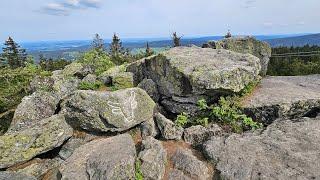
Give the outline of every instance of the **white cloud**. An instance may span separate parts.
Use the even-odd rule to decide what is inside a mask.
[[[61,2],[50,3],[44,6],[39,12],[51,15],[64,16],[70,15],[70,14],[72,10],[81,9],[96,8],[100,8],[102,4],[101,0],[65,0]]]

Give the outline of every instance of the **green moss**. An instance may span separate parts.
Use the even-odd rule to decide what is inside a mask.
[[[143,180],[144,179],[143,174],[141,170],[141,164],[140,160],[137,160],[135,164],[135,180]]]
[[[79,89],[82,90],[96,90],[102,87],[103,85],[104,84],[98,81],[97,81],[93,83],[87,82],[81,82],[79,85]]]
[[[119,73],[113,76],[112,81],[112,85],[116,87],[118,89],[123,89],[130,88],[134,87],[133,81],[133,77],[132,73],[127,72],[125,73]]]

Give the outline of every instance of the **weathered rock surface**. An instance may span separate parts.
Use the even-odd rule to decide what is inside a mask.
[[[93,74],[89,74],[83,78],[82,81],[82,82],[91,83],[95,83],[97,79],[97,76]]]
[[[261,134],[248,133],[242,135],[234,134],[228,137],[215,137],[204,144],[204,151],[211,160],[216,164],[216,168],[219,172],[222,179],[296,179],[320,179],[320,133],[319,129],[320,125],[320,118],[314,119],[302,118],[291,121],[289,120],[277,120],[272,124]]]
[[[116,136],[104,139],[100,139],[92,141],[82,146],[75,150],[71,157],[61,166],[60,171],[62,175],[62,180],[73,179],[89,180],[108,179],[134,179],[135,169],[135,158],[136,154],[135,145],[130,135],[126,134]]]
[[[151,119],[142,123],[141,124],[140,128],[142,137],[144,139],[149,136],[154,137],[155,137],[160,134],[160,131],[157,126],[154,120],[154,118]]]
[[[142,164],[141,165],[141,171],[144,177],[144,179],[149,180],[160,180],[163,178],[165,171],[165,167],[167,158],[167,154],[165,149],[163,147],[161,142],[151,137],[147,137],[146,140],[142,141],[143,150],[139,153],[139,158]]]
[[[42,119],[50,117],[55,114],[59,101],[59,99],[56,94],[50,92],[38,91],[29,96],[24,97],[21,102],[16,109],[12,122],[12,126],[18,125],[21,126],[28,126],[35,122],[36,122]]]
[[[217,49],[225,49],[241,53],[248,53],[253,55],[259,58],[260,59],[261,69],[260,75],[264,76],[266,75],[269,62],[271,55],[271,48],[269,44],[268,43],[257,40],[253,37],[238,37],[236,38],[227,38],[220,41],[214,42],[215,41],[208,42],[207,47]]]
[[[56,115],[49,118],[40,121],[22,130],[20,127],[13,127],[4,135],[0,137],[0,168],[5,168],[15,164],[27,161],[38,155],[53,149],[63,144],[67,139],[71,137],[73,132],[72,128],[68,125],[62,115]]]
[[[126,67],[128,66],[124,64],[124,65],[117,66],[113,67],[99,75],[98,80],[102,82],[106,85],[112,85],[112,81],[113,77],[117,75],[118,74],[120,74],[126,72]]]
[[[30,83],[30,88],[32,92],[41,91],[45,91],[52,90],[53,85],[54,83],[54,79],[50,77],[48,77],[36,76]]]
[[[189,176],[194,179],[205,180],[209,178],[210,177],[208,168],[207,167],[205,163],[199,160],[192,154],[191,150],[185,149],[178,149],[174,156],[172,158],[173,165],[175,169],[181,170],[185,174]]]
[[[210,96],[216,98],[222,93],[232,93],[241,91],[247,84],[259,78],[260,66],[260,62],[258,58],[249,54],[243,54],[221,49],[221,50],[199,48],[195,47],[177,47],[156,56],[151,56],[128,65],[127,71],[134,73],[134,78],[136,85],[146,78],[152,80],[157,83],[160,96],[170,98],[174,96],[181,97],[190,97],[202,95]],[[170,108],[166,110],[170,112]]]
[[[66,116],[66,120],[76,128],[81,128],[88,131],[106,132],[111,131],[113,132],[124,131],[152,118],[155,104],[145,91],[139,88],[128,89],[120,90],[113,92],[80,91],[76,91],[71,97],[67,98],[65,102],[62,103],[62,111]]]
[[[168,179],[171,180],[191,180],[191,178],[185,175],[182,171],[175,169],[174,169],[169,172],[169,176]]]
[[[200,145],[204,142],[208,140],[213,136],[218,136],[222,135],[223,131],[217,124],[212,124],[207,127],[204,127],[200,125],[196,126],[193,126],[184,130],[184,141],[191,144],[195,146]]]
[[[145,79],[143,80],[139,83],[137,87],[138,87],[146,91],[151,98],[156,102],[158,102],[160,97],[159,98],[159,94],[156,83],[151,79]]]
[[[121,72],[123,73],[118,73],[113,76],[112,79],[112,85],[118,89],[121,89],[130,88],[134,87],[133,74],[130,72]]]
[[[308,116],[315,117],[320,111],[320,75],[308,75],[310,76],[280,77],[267,77],[263,79],[261,83],[255,91],[247,98],[243,101],[243,105],[246,110],[246,113],[251,116],[255,119],[266,124],[269,124],[273,121],[278,118],[296,118],[304,116]]]
[[[9,171],[13,171],[19,173],[35,177],[38,179],[42,179],[43,176],[50,170],[58,167],[62,162],[63,161],[59,158],[49,159],[42,159],[36,158],[32,160],[31,161],[16,167],[10,168],[9,167]]]
[[[3,171],[5,172],[0,172],[0,180],[36,180],[36,177],[30,176],[24,174],[13,172],[7,171]]]
[[[176,126],[172,121],[166,118],[166,117],[159,113],[158,112],[155,116],[156,123],[160,131],[163,138],[167,140],[180,140],[182,137],[183,132],[183,128],[181,127]]]
[[[81,79],[88,75],[89,74],[93,73],[93,69],[88,65],[87,65],[80,63],[74,62],[66,66],[65,67],[61,72],[61,75],[66,76],[73,76],[77,77]]]

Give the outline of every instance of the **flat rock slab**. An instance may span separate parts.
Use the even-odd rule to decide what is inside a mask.
[[[95,140],[88,143],[76,149],[74,153],[62,165],[60,169],[62,176],[62,180],[73,179],[85,180],[112,179],[134,179],[135,169],[135,160],[136,154],[135,145],[133,141],[131,136],[127,134],[120,135],[108,138]]]
[[[248,97],[243,101],[243,105],[249,115],[255,119],[264,123],[269,124],[273,121],[278,118],[295,118],[305,116],[312,116],[312,113],[314,113],[316,117],[316,111],[320,111],[320,75],[311,75],[309,76],[289,76],[267,77],[263,79],[261,83],[255,91]]]
[[[281,179],[285,180],[298,179],[320,179],[320,129],[320,118],[313,119],[307,118],[300,118],[293,121],[287,120],[277,120],[266,129],[262,134],[254,133],[249,133],[241,135],[237,134],[230,135],[229,137],[214,137],[204,144],[204,151],[207,157],[216,165],[216,169],[220,172],[221,179],[228,179],[232,180],[245,179]]]

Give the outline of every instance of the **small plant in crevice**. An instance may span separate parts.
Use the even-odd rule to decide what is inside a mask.
[[[242,112],[241,108],[239,104],[239,97],[235,96],[230,96],[226,97],[221,97],[218,102],[219,103],[213,104],[215,105],[208,106],[205,100],[200,100],[198,104],[202,104],[201,105],[200,109],[204,111],[209,111],[209,113],[208,120],[213,121],[217,121],[223,125],[230,126],[234,132],[240,133],[244,130],[249,129],[255,130],[261,128],[262,128],[262,124],[257,122],[253,122],[252,118],[248,117],[244,114]]]
[[[181,113],[181,114],[177,116],[175,123],[177,126],[181,127],[185,127],[187,125],[188,121],[188,114],[186,113]]]
[[[141,161],[140,160],[136,160],[135,165],[135,180],[141,180],[145,179],[143,178],[143,174],[141,170]]]

